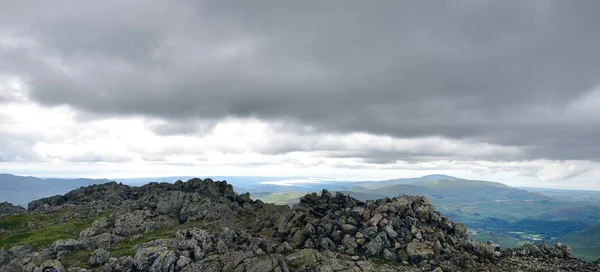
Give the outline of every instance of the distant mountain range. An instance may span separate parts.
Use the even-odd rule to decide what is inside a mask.
[[[53,178],[45,179],[28,176],[19,176],[8,174],[0,174],[0,202],[8,202],[26,207],[29,201],[53,195],[62,194],[82,186],[87,186],[95,184],[102,184],[110,181],[109,180],[103,179],[84,179],[80,178],[74,179],[59,179]]]

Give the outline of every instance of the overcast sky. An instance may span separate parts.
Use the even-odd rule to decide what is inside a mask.
[[[204,1],[44,1],[2,1],[0,12],[0,172],[50,176],[118,177],[176,175],[217,175],[306,176],[348,179],[373,179],[416,176],[438,173],[493,180],[513,185],[600,189],[600,15],[600,1],[398,1],[328,0],[324,1],[226,0]]]

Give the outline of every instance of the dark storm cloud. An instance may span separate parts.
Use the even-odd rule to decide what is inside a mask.
[[[103,1],[95,3],[76,1],[57,2],[52,10],[34,1],[10,2],[0,12],[0,38],[31,38],[36,44],[4,46],[0,58],[0,73],[18,74],[29,82],[31,99],[47,105],[68,104],[82,111],[100,115],[140,115],[162,118],[171,124],[155,126],[159,134],[188,133],[193,131],[190,120],[214,121],[227,117],[250,117],[313,126],[316,132],[364,132],[402,137],[440,136],[523,148],[525,158],[598,159],[597,144],[600,128],[590,123],[600,121],[597,117],[580,118],[565,109],[593,91],[600,83],[600,18],[596,13],[600,6],[598,1],[364,1],[326,1]]]

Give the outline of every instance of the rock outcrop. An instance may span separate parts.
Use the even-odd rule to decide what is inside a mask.
[[[26,212],[28,211],[24,208],[20,206],[17,206],[7,202],[4,202],[0,203],[0,216],[5,215],[10,215],[21,214]]]
[[[57,223],[68,223],[73,220],[82,220],[88,224],[70,238],[57,240],[34,250],[30,246],[20,245],[0,250],[0,271],[241,271],[341,271],[600,271],[600,266],[595,263],[587,263],[574,258],[569,248],[563,245],[528,245],[513,249],[501,249],[492,243],[482,243],[471,240],[463,224],[452,222],[438,213],[425,197],[402,195],[396,197],[363,202],[343,194],[332,194],[326,191],[306,195],[292,208],[264,203],[250,199],[248,194],[236,194],[227,182],[193,179],[187,182],[156,183],[135,187],[114,183],[84,187],[64,195],[41,199],[30,203],[28,207],[30,213],[54,214],[72,210],[76,214],[62,215]]]

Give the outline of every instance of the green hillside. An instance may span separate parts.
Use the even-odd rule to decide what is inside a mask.
[[[597,224],[580,231],[569,234],[560,239],[560,241],[566,244],[571,246],[575,255],[582,259],[589,261],[593,261],[600,258],[600,224]]]

